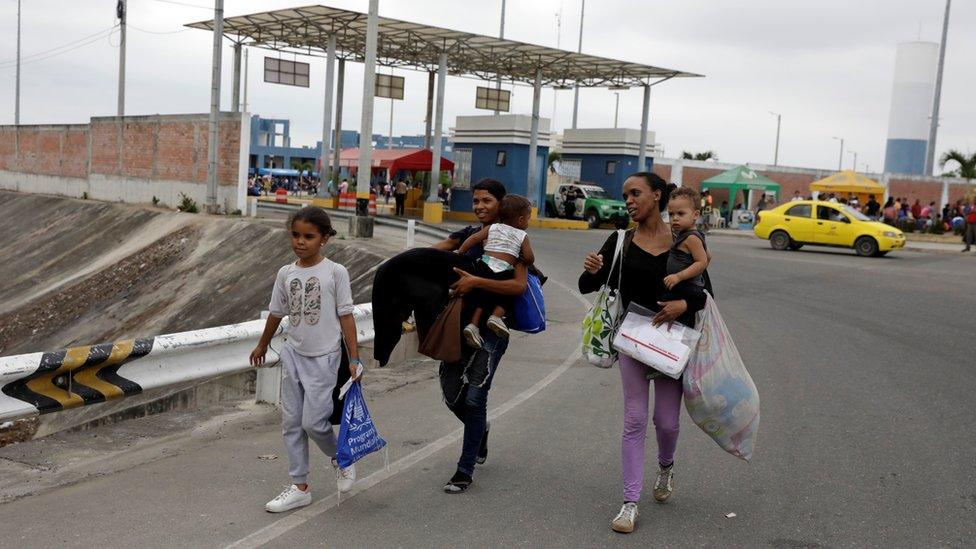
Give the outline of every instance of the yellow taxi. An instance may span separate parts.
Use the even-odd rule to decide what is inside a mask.
[[[772,247],[777,250],[796,250],[807,244],[813,245],[852,248],[861,256],[882,256],[892,250],[903,248],[905,244],[904,234],[899,230],[887,224],[872,220],[855,209],[844,204],[815,200],[804,200],[785,203],[773,209],[760,212],[753,229],[757,237],[769,240]]]

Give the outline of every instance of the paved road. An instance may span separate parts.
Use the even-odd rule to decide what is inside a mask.
[[[749,465],[725,454],[684,416],[678,453],[675,496],[663,507],[644,498],[637,532],[628,536],[611,533],[607,525],[620,504],[619,439],[622,412],[618,370],[599,370],[574,360],[584,303],[573,291],[582,253],[600,245],[607,232],[532,231],[538,261],[554,282],[545,289],[552,327],[542,335],[516,336],[496,380],[489,409],[494,415],[489,462],[479,470],[470,492],[459,496],[440,493],[440,486],[452,474],[459,446],[456,420],[443,408],[433,379],[373,398],[370,407],[390,445],[390,469],[384,469],[382,457],[369,457],[360,474],[368,488],[335,506],[334,487],[322,459],[312,479],[316,504],[289,516],[267,515],[261,507],[286,482],[282,460],[262,461],[257,456],[282,450],[273,412],[255,412],[247,422],[229,422],[218,435],[168,443],[164,457],[111,474],[0,506],[0,545],[211,546],[265,542],[270,546],[579,546],[628,545],[772,547],[868,546],[971,546],[976,544],[976,439],[973,435],[974,362],[971,348],[976,288],[974,257],[903,252],[878,260],[835,251],[774,252],[757,240],[717,237],[710,240],[717,301],[762,396],[762,426],[755,459]],[[653,434],[647,444],[653,457]]]

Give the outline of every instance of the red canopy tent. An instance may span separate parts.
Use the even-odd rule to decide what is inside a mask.
[[[389,170],[392,175],[401,170],[412,171],[430,171],[432,162],[433,153],[428,149],[373,149],[371,154],[372,172],[385,171]],[[341,150],[339,162],[340,167],[348,167],[353,174],[357,168],[359,157],[359,148],[349,148]],[[441,157],[439,170],[454,173],[454,163],[446,158]]]

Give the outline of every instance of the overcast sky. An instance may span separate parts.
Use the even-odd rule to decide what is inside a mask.
[[[939,41],[944,2],[936,0],[820,0],[807,2],[776,0],[589,0],[585,20],[583,52],[704,74],[706,78],[671,81],[654,88],[651,99],[651,126],[669,158],[683,151],[715,150],[723,161],[772,163],[776,120],[768,111],[783,113],[780,164],[807,167],[836,168],[839,145],[832,136],[845,137],[848,149],[858,152],[858,169],[878,170],[883,165],[896,44],[917,39]],[[115,0],[23,0],[21,123],[85,123],[90,116],[115,115],[119,34],[99,38],[97,33],[113,27]],[[212,35],[204,31],[181,29],[184,23],[213,18],[207,0],[129,0],[126,114],[208,112]],[[944,81],[938,149],[976,150],[976,31],[976,1],[958,1],[953,4]],[[249,111],[267,117],[292,119],[292,145],[311,145],[321,137],[324,59],[312,58],[312,88],[297,88],[261,83],[262,50],[253,50],[250,59]],[[501,0],[380,0],[380,16],[497,36]],[[552,46],[557,45],[556,13],[562,10],[561,47],[575,50],[579,27],[580,0],[508,0],[505,38]],[[17,0],[0,1],[0,125],[13,123]],[[427,75],[405,70],[395,71],[406,78],[406,98],[394,108],[394,134],[422,134]],[[582,90],[579,127],[612,127],[613,91]],[[487,113],[473,108],[475,79],[448,78],[444,126],[453,126],[455,116]],[[362,65],[349,64],[343,126],[359,129]],[[226,16],[311,4],[314,0],[226,0]],[[636,88],[620,94],[620,126],[639,127],[642,92]],[[553,123],[557,131],[571,124],[572,91],[559,91]],[[390,101],[377,100],[373,132],[388,133]],[[528,114],[531,110],[531,88],[516,87],[511,112]],[[63,54],[47,57],[41,53],[95,34],[94,41]],[[225,47],[223,109],[229,110],[231,49]],[[368,0],[328,0],[330,6],[366,12]],[[553,117],[553,91],[543,92],[542,116]],[[844,167],[851,166],[852,156],[845,154]]]

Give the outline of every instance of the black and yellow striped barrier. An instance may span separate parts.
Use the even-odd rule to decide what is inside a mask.
[[[49,413],[139,393],[143,390],[139,384],[118,375],[119,368],[128,362],[147,355],[152,351],[154,338],[147,338],[95,345],[74,347],[53,352],[41,353],[35,372],[2,386],[3,394],[33,405],[41,413]]]

